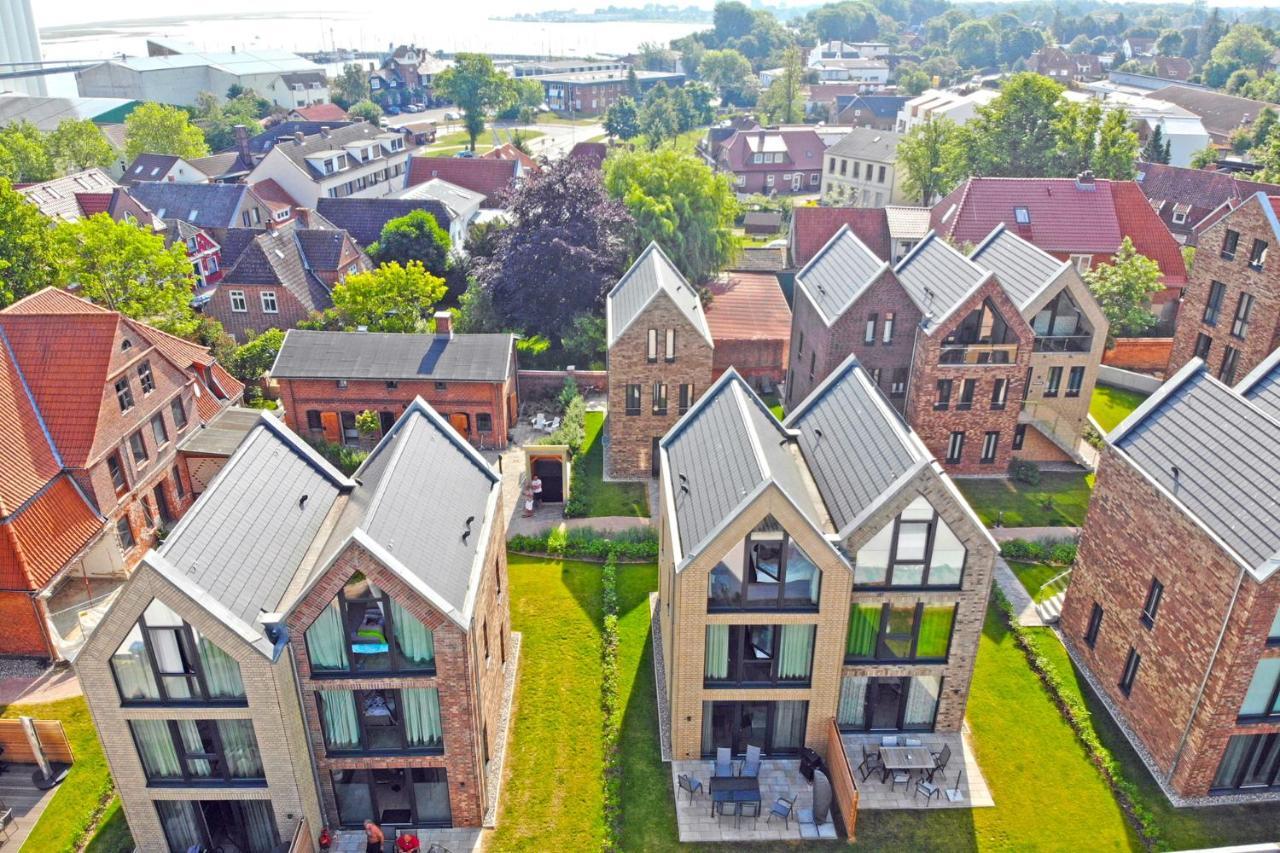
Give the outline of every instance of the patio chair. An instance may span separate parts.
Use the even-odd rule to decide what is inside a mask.
[[[13,829],[14,821],[14,816],[13,809],[7,805],[4,800],[0,799],[0,831],[7,842]]]
[[[894,770],[891,776],[891,792],[895,790],[897,784],[904,784],[904,789],[910,785],[911,779],[910,771]]]
[[[898,746],[898,736],[881,736],[881,747],[894,747]]]
[[[926,797],[926,806],[928,806],[932,798],[936,797],[941,798],[941,788],[929,781],[921,780],[917,782],[913,798],[923,793]]]
[[[748,745],[745,759],[742,764],[739,771],[739,776],[750,778],[758,778],[761,766],[761,748],[756,746]]]
[[[704,792],[702,784],[699,780],[693,778],[686,774],[679,774],[678,779],[678,784],[680,789],[688,792],[690,802],[692,802],[695,794],[699,792]]]
[[[859,772],[861,772],[863,781],[866,781],[872,773],[882,769],[879,752],[869,751],[865,742],[861,744],[862,756],[862,760],[858,767]]]
[[[553,432],[558,429],[561,424],[561,418],[557,416],[551,421],[545,424],[542,429],[546,432],[549,433]]]
[[[938,753],[934,754],[934,768],[927,773],[930,783],[934,780],[935,774],[940,774],[945,778],[945,769],[951,756],[950,745],[944,744],[943,749]]]
[[[795,795],[789,798],[783,796],[779,796],[771,808],[771,812],[766,821],[767,825],[776,816],[784,818],[784,824],[789,830],[789,819],[793,810],[796,799]]]
[[[731,777],[735,775],[733,767],[733,762],[731,758],[731,750],[728,748],[717,748],[713,775],[716,777]]]
[[[905,738],[903,746],[908,747],[919,747],[923,746],[923,741],[917,738]]]
[[[531,425],[538,429],[544,429],[548,422],[544,413],[538,412],[530,421]]]

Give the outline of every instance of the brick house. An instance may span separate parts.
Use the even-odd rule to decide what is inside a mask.
[[[61,659],[75,654],[86,634],[77,616],[78,610],[100,610],[162,528],[167,530],[192,504],[191,480],[175,448],[188,436],[240,400],[244,387],[213,360],[207,349],[176,338],[51,287],[0,310],[0,430],[6,474],[0,478],[0,612],[8,629],[0,636],[0,653]]]
[[[1280,185],[1261,183],[1238,178],[1230,173],[1187,168],[1155,163],[1139,162],[1137,181],[1144,194],[1172,234],[1183,243],[1196,246],[1199,230],[1212,224],[1221,213],[1219,209],[1225,205],[1233,207],[1259,191],[1271,195],[1280,194]]]
[[[659,607],[673,758],[696,760],[724,746],[739,754],[752,744],[768,755],[794,755],[807,746],[825,755],[832,722],[844,732],[960,731],[992,576],[996,546],[942,469],[876,390],[865,371],[852,356],[781,424],[734,370],[724,374],[661,441]]]
[[[1276,216],[1280,197],[1257,192],[1240,202],[1201,232],[1192,278],[1185,289],[1176,324],[1169,368],[1171,374],[1194,358],[1204,359],[1210,371],[1225,383],[1232,384],[1262,362],[1280,340],[1280,263],[1269,259],[1269,245],[1280,244],[1280,219]]]
[[[606,358],[608,375],[607,470],[615,476],[644,477],[657,475],[659,440],[711,383],[714,344],[700,297],[656,243],[650,243],[606,297]]]
[[[788,239],[789,269],[798,270],[808,264],[842,227],[847,225],[859,239],[881,259],[896,264],[930,232],[930,213],[928,208],[893,205],[877,208],[800,206],[793,210]]]
[[[1028,69],[1066,85],[1072,82],[1085,82],[1101,78],[1104,73],[1101,60],[1096,54],[1072,53],[1055,46],[1047,46],[1042,48],[1029,58],[1027,64]]]
[[[623,97],[630,96],[632,89],[630,70],[622,68],[556,72],[533,76],[543,87],[547,105],[553,111],[574,116],[603,116],[609,108]],[[684,84],[684,73],[634,69],[635,82],[642,94],[659,84],[677,88]]]
[[[436,334],[307,331],[294,329],[288,332],[270,374],[277,387],[287,423],[300,434],[365,448],[376,442],[418,396],[426,400],[477,448],[504,449],[518,414],[514,337],[509,334],[453,334],[448,311],[436,314]],[[362,436],[356,426],[356,416],[365,410],[379,413],[381,429],[377,436]]]
[[[1087,419],[1087,408],[1105,344],[1106,320],[1075,268],[1044,253],[1005,228],[997,228],[967,257],[931,233],[895,266],[878,256],[845,225],[796,276],[791,353],[784,401],[789,411],[801,402],[852,352],[870,377],[952,474],[999,475],[1015,456],[1041,462],[1081,461],[1079,444]]]
[[[164,235],[167,248],[177,243],[182,245],[186,252],[196,278],[196,302],[202,302],[210,293],[207,289],[218,283],[224,274],[221,247],[211,236],[208,231],[177,219],[165,220],[166,229]]]
[[[716,170],[733,174],[733,188],[739,194],[816,193],[820,186],[825,143],[813,128],[762,129],[737,131],[716,147],[714,165]]]
[[[705,308],[705,317],[711,333],[714,347],[712,381],[732,367],[757,390],[771,392],[783,383],[790,349],[791,312],[775,273],[735,271],[723,274],[707,286],[712,300]]]
[[[417,399],[353,478],[345,477],[273,417],[261,416],[212,486],[158,550],[150,552],[76,662],[138,849],[184,851],[193,844],[267,852],[288,844],[306,818],[310,850],[321,826],[357,826],[370,816],[389,829],[491,826],[496,787],[485,777],[486,765],[505,754],[504,681],[517,653],[509,627],[500,476],[439,415]],[[191,740],[204,741],[198,755],[192,755]]]
[[[1235,387],[1224,385],[1198,358],[1187,363],[1107,438],[1060,623],[1070,653],[1175,806],[1231,802],[1240,794],[1274,797],[1278,788],[1276,748],[1280,730],[1276,692],[1280,679],[1280,578],[1275,573],[1280,542],[1274,497],[1280,486],[1277,358],[1274,354]]]

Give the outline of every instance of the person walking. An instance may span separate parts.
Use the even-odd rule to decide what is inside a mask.
[[[385,835],[379,826],[373,820],[364,820],[364,828],[366,836],[366,853],[384,853]]]
[[[542,498],[542,480],[535,474],[531,482],[531,486],[535,507],[541,506]]]

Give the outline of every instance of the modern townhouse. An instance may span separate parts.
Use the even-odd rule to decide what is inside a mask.
[[[1280,523],[1274,497],[1280,487],[1280,353],[1274,353],[1234,387],[1223,383],[1203,360],[1193,358],[1108,436],[1062,612],[1061,629],[1071,655],[1175,805],[1196,805],[1280,798],[1280,585]]]
[[[979,88],[968,92],[930,89],[907,101],[898,114],[895,131],[904,134],[934,118],[945,118],[957,124],[965,124],[977,117],[981,108],[989,104],[1000,95],[993,89]]]
[[[278,420],[264,415],[250,430],[214,482],[160,548],[150,552],[75,663],[138,849],[184,852],[194,845],[266,853],[293,843],[312,850],[322,826],[358,829],[367,818],[399,833],[492,824],[506,735],[503,709],[517,650],[510,632],[500,475],[429,406],[417,399],[351,478],[342,475]]]
[[[304,136],[300,130],[291,142],[276,142],[248,174],[248,184],[273,179],[302,206],[314,209],[319,198],[366,197],[388,196],[403,188],[410,155],[416,145],[402,133],[382,129],[365,121],[337,128],[321,128],[319,134]]]
[[[870,377],[952,474],[1001,474],[1014,456],[1041,462],[1079,462],[1088,404],[1105,344],[1107,323],[1100,309],[1072,264],[1057,260],[999,226],[967,257],[931,232],[895,265],[874,253],[846,224],[796,276],[792,337],[785,401],[788,411],[798,405],[852,352]]]
[[[1184,291],[1173,338],[1169,369],[1170,375],[1194,358],[1202,359],[1213,374],[1226,384],[1233,384],[1260,364],[1275,346],[1280,336],[1280,263],[1268,257],[1271,244],[1280,245],[1280,219],[1277,215],[1280,196],[1268,196],[1259,190],[1232,207],[1229,203],[1200,234],[1192,277]]]
[[[698,759],[725,747],[740,755],[751,745],[772,756],[794,755],[807,746],[826,756],[832,724],[844,732],[960,732],[997,547],[928,450],[888,405],[856,358],[850,357],[781,424],[733,370],[723,375],[661,441],[659,615],[673,759]]]
[[[828,204],[861,207],[879,207],[907,200],[897,165],[897,149],[901,136],[893,132],[854,126],[844,137],[826,150],[820,186],[820,195]]]
[[[608,376],[607,471],[615,476],[632,477],[656,476],[658,472],[658,442],[711,384],[714,343],[699,295],[656,243],[650,243],[606,297],[606,356]]]

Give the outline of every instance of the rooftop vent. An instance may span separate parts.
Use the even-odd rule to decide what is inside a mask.
[[[1078,174],[1075,184],[1076,189],[1082,191],[1092,191],[1096,190],[1096,185],[1094,173],[1090,170],[1086,170]]]

